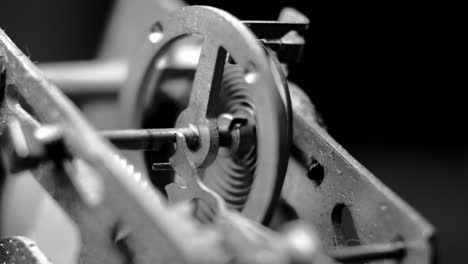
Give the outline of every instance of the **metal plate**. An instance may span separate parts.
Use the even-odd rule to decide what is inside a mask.
[[[315,225],[326,248],[340,247],[350,245],[402,241],[407,244],[407,251],[403,263],[432,263],[435,259],[435,229],[412,208],[403,201],[376,178],[329,136],[325,130],[317,123],[313,113],[312,104],[297,92],[291,92],[293,106],[294,134],[293,138],[294,142],[295,154],[290,161],[286,178],[282,193],[282,197],[296,210],[299,218],[308,220]],[[322,167],[323,179],[316,179],[313,170]],[[354,229],[355,236],[350,236],[345,229]],[[347,210],[351,213],[345,220],[343,214]],[[345,227],[343,221],[348,221],[351,226]],[[359,241],[348,241],[353,238]]]

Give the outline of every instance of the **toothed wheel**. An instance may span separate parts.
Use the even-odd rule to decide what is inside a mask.
[[[291,109],[287,85],[280,68],[254,35],[242,22],[225,12],[214,8],[197,6],[190,6],[178,10],[152,27],[149,38],[139,50],[138,54],[130,67],[129,79],[122,97],[126,126],[130,128],[164,127],[171,123],[180,129],[192,128],[197,137],[197,144],[189,146],[188,160],[199,168],[204,183],[223,197],[229,207],[239,210],[248,217],[259,222],[268,221],[281,190],[287,166],[291,139]],[[171,63],[166,52],[172,50],[176,55],[181,45],[198,42],[186,38],[192,36],[202,37],[201,51],[191,87],[188,91],[169,85],[175,73],[169,70]],[[171,151],[164,153],[160,150],[149,152],[132,157],[135,164],[145,164],[148,169],[155,163],[161,162],[161,156],[171,156]],[[171,181],[163,178],[163,173],[149,171],[150,176],[157,186],[161,187]],[[190,79],[191,73],[187,71],[186,75]]]

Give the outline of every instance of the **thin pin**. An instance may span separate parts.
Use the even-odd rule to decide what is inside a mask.
[[[173,170],[172,165],[168,162],[164,162],[166,163],[153,163],[152,168],[153,171],[171,171]]]

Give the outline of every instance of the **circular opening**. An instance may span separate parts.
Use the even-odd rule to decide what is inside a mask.
[[[163,28],[161,23],[160,22],[156,22],[151,28],[151,29],[150,33],[148,37],[150,41],[150,42],[155,43],[159,42],[163,37]]]
[[[344,204],[337,204],[332,211],[332,222],[335,234],[334,241],[337,246],[356,246],[361,244],[360,240],[357,234],[354,221],[350,209]]]
[[[316,160],[314,159],[313,158],[308,167],[307,176],[310,180],[311,180],[318,186],[322,183],[325,175],[324,167]]]

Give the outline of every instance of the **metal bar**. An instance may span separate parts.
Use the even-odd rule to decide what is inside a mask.
[[[224,66],[227,54],[226,50],[213,40],[205,36],[203,45],[194,79],[190,97],[189,105],[186,111],[190,112],[190,117],[189,121],[197,125],[204,123],[207,117],[213,117],[214,113],[213,113],[215,104],[219,93],[224,69]]]
[[[63,92],[69,97],[73,99],[94,99],[103,98],[116,99],[118,95],[119,91],[126,79],[127,73],[127,68],[126,61],[122,60],[95,60],[93,61],[80,61],[49,63],[43,63],[39,65],[40,68],[48,78],[58,85]]]
[[[335,248],[329,252],[330,257],[331,257],[337,261],[345,263],[363,262],[389,259],[393,259],[397,260],[403,258],[406,252],[406,245],[402,242],[394,242],[396,243],[376,244],[355,246],[347,247]]]
[[[296,63],[300,61],[305,44],[304,35],[308,28],[308,22],[294,22],[272,21],[243,21],[245,25],[249,27],[260,40],[262,44],[270,48],[275,51],[280,61],[288,63]]]
[[[292,31],[296,31],[299,35],[303,35],[307,30],[309,25],[308,23],[300,22],[295,23],[293,22],[269,21],[243,21],[244,24],[251,29],[254,34],[260,39],[279,39],[288,33]]]

